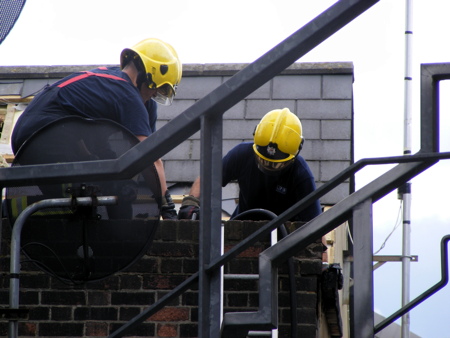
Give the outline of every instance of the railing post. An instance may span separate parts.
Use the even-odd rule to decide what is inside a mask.
[[[373,272],[372,268],[373,262],[373,228],[372,205],[372,199],[367,199],[353,209],[353,237],[354,241],[353,250],[353,285],[351,303],[351,336],[357,338],[373,338],[374,334],[374,317]]]
[[[198,337],[202,338],[211,337],[216,337],[220,334],[221,318],[221,286],[220,269],[208,272],[205,269],[211,262],[221,256],[221,246],[222,242],[221,227],[221,193],[222,163],[222,115],[216,116],[212,114],[201,119],[201,167],[200,171],[201,183],[201,194],[200,203],[201,207],[199,239],[199,314]]]

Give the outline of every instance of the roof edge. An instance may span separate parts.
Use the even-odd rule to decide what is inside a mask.
[[[61,78],[76,72],[87,70],[102,66],[102,67],[119,66],[117,65],[60,65],[56,66],[0,66],[0,79],[49,78]],[[304,63],[295,63],[287,68],[280,74],[289,75],[316,74],[353,74],[354,68],[352,62],[306,62]],[[249,63],[212,63],[208,64],[183,64],[183,76],[187,77],[194,76],[231,76],[246,67]]]

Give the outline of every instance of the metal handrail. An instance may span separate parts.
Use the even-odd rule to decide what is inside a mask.
[[[202,134],[201,166],[202,186],[202,216],[200,220],[200,233],[202,240],[199,252],[199,289],[204,292],[199,292],[199,337],[217,335],[220,325],[219,303],[215,299],[220,288],[216,276],[211,276],[205,269],[216,257],[221,256],[218,252],[220,237],[217,226],[220,221],[220,214],[217,208],[209,208],[210,204],[219,205],[221,171],[218,166],[221,158],[222,138],[219,132],[222,122],[222,114],[277,75],[372,6],[380,0],[340,0],[258,59],[230,78],[221,85],[187,109],[149,137],[125,153],[119,159],[87,162],[24,166],[9,168],[0,168],[0,181],[2,187],[65,183],[69,180],[73,182],[127,179],[144,170],[147,166],[163,156],[201,128]],[[211,201],[203,200],[212,195]]]
[[[420,153],[409,156],[399,156],[379,158],[370,158],[362,159],[356,162],[327,182],[298,202],[274,220],[269,222],[256,231],[223,255],[211,263],[206,270],[211,271],[220,267],[243,252],[247,247],[255,243],[285,222],[300,212],[345,181],[362,169],[369,165],[382,165],[400,163],[408,163],[426,161],[434,161],[442,159],[450,159],[450,152],[432,153],[426,154]]]
[[[48,199],[39,201],[32,204],[27,207],[20,213],[15,222],[12,230],[10,256],[10,278],[9,309],[15,310],[19,309],[19,287],[20,267],[21,233],[27,219],[35,213],[40,210],[48,208],[69,207],[75,205],[72,203],[76,202],[76,205],[83,206],[90,206],[94,204],[94,199],[91,197],[78,197],[74,199],[70,198]],[[111,206],[117,204],[117,197],[113,196],[100,196],[96,198],[95,203],[100,206]],[[8,335],[9,338],[14,338],[18,337],[18,321],[14,319],[9,320]]]
[[[374,331],[376,333],[382,330],[399,318],[424,301],[444,287],[448,282],[449,278],[448,267],[448,247],[447,245],[450,240],[450,235],[445,235],[441,240],[441,280],[410,302],[394,313],[390,316],[379,323],[375,326]]]
[[[249,328],[256,329],[261,328],[265,329],[275,325],[276,321],[273,317],[277,306],[273,293],[276,288],[273,276],[276,271],[274,267],[313,241],[334,229],[351,217],[351,212],[362,203],[369,200],[371,204],[438,162],[438,159],[450,158],[449,153],[443,154],[421,154],[396,158],[402,163],[397,166],[337,204],[332,208],[296,230],[273,246],[260,253],[260,275],[265,277],[260,279],[259,310],[255,312],[235,313],[225,313],[223,326],[226,331],[226,336],[241,335]],[[270,222],[236,246],[232,252],[228,252],[208,267],[208,269],[218,268],[222,263],[234,257],[262,236],[267,234],[278,226],[291,218],[321,196],[344,180],[350,175],[364,167],[371,160],[364,160],[353,165],[326,184],[297,203],[283,213],[276,219]],[[382,159],[374,159],[373,162],[387,164],[392,162],[394,158],[386,158]]]
[[[296,32],[259,59],[245,68],[149,137],[116,160],[94,161],[90,162],[27,166],[11,168],[0,168],[0,181],[3,187],[55,183],[64,183],[69,179],[74,182],[80,182],[86,179],[95,180],[125,179],[135,175],[200,129],[200,124],[210,122],[268,81],[366,10],[379,0],[340,0],[326,11]],[[270,268],[270,264],[286,258],[299,248],[338,226],[342,220],[347,219],[350,211],[356,203],[370,199],[374,202],[419,173],[434,165],[438,160],[450,158],[448,153],[439,153],[438,110],[437,81],[450,78],[450,68],[448,63],[436,66],[430,65],[422,68],[421,111],[421,153],[411,156],[397,157],[395,161],[402,164],[348,197],[331,209],[280,241],[285,247],[278,244],[264,252],[265,267]],[[208,280],[208,274],[237,255],[261,236],[270,232],[339,184],[344,177],[349,178],[358,166],[364,166],[368,164],[361,160],[299,202],[226,254],[212,259],[207,265],[177,288],[177,292],[181,292],[198,279]],[[203,311],[199,316],[199,336],[217,334],[217,325],[208,325],[208,311]],[[218,175],[209,173],[213,167],[211,149],[202,150],[202,155],[206,154],[209,162],[202,159],[202,169],[214,184],[219,184]],[[394,163],[392,158],[372,159],[375,164],[383,164]],[[204,221],[213,219],[211,211],[206,211],[206,216],[200,220],[201,229],[205,229]],[[201,257],[210,256],[210,248],[206,247]],[[203,183],[202,188],[202,196],[210,196],[203,193],[204,187],[208,185]],[[155,309],[162,304],[158,303],[151,308]],[[214,159],[218,157],[217,144],[216,151]],[[207,296],[202,305],[211,297]]]
[[[259,241],[266,236],[272,231],[288,220],[294,215],[300,212],[353,175],[368,165],[382,165],[400,163],[423,162],[436,163],[437,160],[444,159],[450,159],[450,151],[443,153],[432,153],[426,154],[420,153],[409,156],[399,156],[379,158],[369,158],[359,160],[326,183],[318,188],[278,217],[270,221],[215,260],[206,268],[206,272],[211,272],[220,268],[228,262],[236,257],[250,246]],[[131,320],[108,337],[121,337],[137,325],[141,323],[158,311],[168,303],[198,281],[199,274],[197,273],[189,278],[158,301]],[[316,235],[320,238],[320,233]]]

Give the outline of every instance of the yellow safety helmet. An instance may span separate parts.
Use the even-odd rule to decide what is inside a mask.
[[[156,38],[149,38],[138,43],[131,48],[127,48],[122,51],[120,59],[120,64],[122,69],[131,61],[136,62],[141,65],[137,68],[142,70],[143,74],[141,76],[140,82],[145,81],[151,89],[158,88],[156,96],[152,98],[157,102],[164,105],[170,105],[176,92],[177,86],[182,78],[182,65],[175,50],[171,45]]]
[[[254,133],[254,141],[253,148],[259,165],[265,169],[271,171],[280,171],[292,163],[295,157],[301,149],[304,141],[303,136],[302,125],[298,117],[287,108],[269,111],[263,118],[257,126]]]

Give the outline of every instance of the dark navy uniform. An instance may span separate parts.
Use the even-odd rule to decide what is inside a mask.
[[[288,167],[283,173],[277,176],[270,176],[265,174],[258,169],[253,148],[253,143],[242,143],[234,147],[223,159],[222,186],[226,186],[230,181],[237,180],[240,188],[239,197],[239,203],[232,217],[238,214],[251,209],[265,209],[279,215],[300,200],[316,189],[314,178],[309,167],[306,162],[301,156],[297,155],[293,164]],[[316,202],[294,217],[291,221],[309,221],[321,213],[320,201]]]
[[[140,95],[138,88],[134,86],[127,74],[121,71],[119,67],[101,67],[90,71],[75,73],[47,87],[35,97],[17,121],[12,136],[12,149],[15,154],[22,144],[36,131],[48,124],[66,116],[77,116],[94,119],[109,119],[115,121],[129,130],[136,136],[148,136],[154,131],[156,118],[156,103],[151,100],[144,104]],[[154,125],[149,125],[151,119]]]

